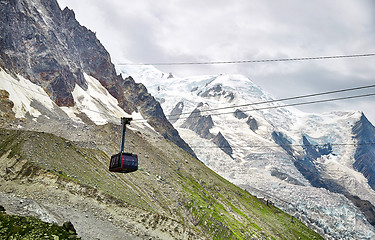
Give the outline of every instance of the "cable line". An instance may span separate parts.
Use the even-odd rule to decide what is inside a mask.
[[[227,64],[232,64],[255,63],[259,63],[276,62],[299,61],[315,60],[338,59],[349,58],[370,57],[375,56],[375,53],[367,53],[363,54],[359,54],[341,55],[328,56],[306,57],[289,58],[271,59],[249,60],[226,61],[217,61],[195,62],[169,62],[161,63],[163,62],[145,63],[119,63],[115,65],[156,65],[160,66],[167,65],[171,66],[172,65],[204,65]]]
[[[252,145],[234,146],[237,148],[258,148],[262,147],[267,148],[290,147],[288,146],[295,147],[319,147],[338,146],[364,146],[375,145],[375,142],[370,142],[368,143],[336,143],[316,144],[292,144],[268,145]],[[198,145],[200,146],[190,146],[191,148],[196,149],[201,149],[220,148],[232,148],[231,146],[227,146],[227,147],[224,146],[220,147],[216,145],[214,146],[204,146]]]
[[[361,86],[357,87],[337,90],[318,93],[297,96],[267,101],[246,104],[217,108],[205,110],[201,110],[200,112],[209,112],[226,109],[236,108],[263,104],[270,103],[293,100],[311,97],[326,95],[331,94],[351,91],[364,89],[371,88],[375,87],[375,83],[374,85]],[[375,95],[375,93],[371,93],[369,94],[358,95],[352,96],[344,97],[321,100],[312,101],[296,103],[283,105],[271,106],[260,108],[256,108],[247,110],[243,110],[243,112],[246,112],[263,110],[279,108],[304,105],[320,103],[349,99],[373,96]],[[193,116],[193,113],[183,113],[179,114],[166,115],[164,116],[169,117],[178,116],[190,114],[190,116],[181,118],[182,117],[168,119],[171,120],[175,120],[201,117],[201,115]],[[5,80],[13,84],[41,95],[46,96],[46,95],[24,86],[6,79]],[[105,116],[112,115],[109,113],[105,113],[86,108],[87,107],[80,107],[82,109],[100,114]],[[236,112],[226,112],[224,113],[219,113],[209,114],[212,116],[228,114],[234,113]],[[134,119],[133,122],[147,122],[147,120],[143,119]]]
[[[372,93],[368,94],[359,95],[344,97],[327,99],[323,100],[319,100],[306,102],[297,103],[282,105],[275,106],[271,106],[260,108],[256,108],[247,110],[243,110],[243,112],[257,111],[262,110],[266,110],[271,109],[288,107],[305,105],[312,104],[320,103],[337,101],[342,100],[352,99],[364,97],[375,96],[375,93]],[[180,118],[173,118],[168,120],[175,120],[193,118],[198,118],[203,116],[199,115],[193,116],[193,114],[189,115],[191,116]],[[210,116],[214,116],[228,114],[232,114],[236,112],[231,111],[233,112],[218,113],[210,114]],[[139,122],[140,121],[147,121],[143,119],[135,119],[137,120],[133,120],[133,122],[135,121]]]
[[[297,103],[282,105],[275,106],[271,106],[260,108],[256,108],[247,110],[243,110],[243,112],[257,111],[270,109],[281,108],[287,107],[304,105],[313,104],[343,100],[359,98],[364,97],[375,96],[375,93],[371,93],[369,94],[357,95],[353,96],[349,96],[345,97],[335,98],[320,100],[305,102]],[[187,117],[177,118],[172,118],[167,120],[173,120],[197,118],[202,117],[203,116],[199,115],[194,116],[192,112],[191,115]],[[97,111],[93,110],[83,107],[80,108],[82,109],[93,112],[103,115],[107,116],[110,115],[110,114]],[[228,114],[232,114],[236,112],[234,111],[230,111],[232,112],[218,113],[210,114],[210,116],[214,116]],[[147,122],[147,119],[133,119],[132,123],[133,122]]]
[[[232,108],[237,108],[241,107],[258,105],[262,104],[273,103],[277,102],[293,100],[311,97],[313,97],[331,94],[351,91],[364,89],[371,88],[375,87],[375,84],[371,85],[357,87],[344,89],[317,93],[310,94],[284,98],[273,100],[258,102],[246,104],[229,106],[225,107],[209,109],[205,110],[200,110],[200,112],[205,112],[210,111],[227,109]],[[191,113],[189,112],[186,113],[166,115],[167,117],[178,116],[189,114]]]
[[[363,86],[345,89],[331,91],[298,96],[279,99],[267,101],[253,103],[238,105],[219,108],[210,109],[206,110],[202,110],[199,112],[210,112],[219,110],[236,108],[250,106],[258,105],[262,104],[279,102],[284,101],[293,100],[330,94],[337,93],[345,92],[375,87],[375,85],[366,85],[368,86]],[[305,102],[289,104],[285,105],[271,106],[260,108],[256,108],[242,111],[245,112],[263,110],[278,108],[295,106],[313,104],[320,103],[350,99],[372,96],[374,97],[375,93],[366,94],[353,96],[352,96],[320,100]],[[164,115],[167,117],[171,117],[185,115],[190,114],[191,116],[180,118],[170,118],[167,120],[175,120],[201,117],[201,115],[193,116],[191,111],[188,113],[184,113],[178,114]],[[108,116],[108,114],[83,107],[82,109],[104,115]],[[234,112],[227,112],[225,113],[219,113],[211,114],[211,116],[227,114],[236,113]],[[147,120],[143,119],[134,119],[133,122],[147,122]]]

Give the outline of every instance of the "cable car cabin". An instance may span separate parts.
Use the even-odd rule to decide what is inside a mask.
[[[121,118],[122,126],[122,137],[121,148],[120,153],[117,154],[112,156],[110,162],[109,171],[113,172],[126,173],[133,172],[138,170],[138,155],[130,153],[125,153],[124,151],[125,135],[126,129],[126,125],[130,124],[131,119],[133,118]]]
[[[112,156],[111,159],[110,164],[109,171],[114,172],[127,173],[135,171],[139,170],[138,169],[138,155],[130,153],[123,153],[121,152],[117,154]]]

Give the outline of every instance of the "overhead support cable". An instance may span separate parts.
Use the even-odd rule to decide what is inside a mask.
[[[316,144],[285,144],[275,145],[277,144],[271,145],[243,145],[235,146],[238,148],[274,148],[293,147],[320,147],[337,146],[341,147],[352,146],[364,146],[375,145],[375,143],[373,142],[370,142],[366,143],[336,143]],[[196,149],[203,149],[222,148],[231,148],[231,146],[226,147],[224,146],[201,146],[203,145],[195,146],[194,145],[189,147]]]
[[[299,99],[318,96],[331,94],[351,91],[358,90],[366,89],[375,87],[375,83],[374,85],[361,86],[357,87],[337,90],[310,94],[297,96],[266,101],[246,104],[229,106],[225,107],[205,110],[199,112],[209,112],[226,109],[231,109],[262,104],[272,103],[291,100]],[[271,109],[280,108],[313,104],[329,102],[342,100],[360,98],[364,97],[375,96],[375,93],[371,93],[367,94],[359,95],[320,100],[304,102],[295,103],[283,105],[270,106],[266,107],[249,109],[247,110],[243,110],[243,112],[255,111]],[[5,79],[13,84],[29,90],[38,94],[45,96],[45,94],[36,91],[32,89]],[[96,113],[107,116],[112,114],[105,113],[98,111],[92,110],[82,106],[81,111],[82,109]],[[176,120],[181,119],[196,118],[201,116],[191,116],[182,118],[180,117],[175,119],[171,118],[168,120]],[[236,112],[232,112],[216,113],[210,114],[211,116],[218,115],[231,114]],[[133,122],[147,122],[147,120],[143,119],[134,119]],[[166,115],[166,117],[170,117],[177,116],[175,113],[171,115]],[[178,116],[189,114],[192,113],[183,113]]]
[[[320,100],[304,102],[289,104],[283,105],[271,106],[259,108],[255,108],[246,110],[242,110],[242,112],[247,112],[264,110],[289,107],[305,105],[321,103],[337,101],[342,100],[352,99],[366,97],[375,96],[375,93],[368,93],[370,94],[366,94],[351,96],[335,98]],[[194,118],[198,118],[202,116],[200,115],[196,115],[195,117],[192,113],[191,115],[187,117],[177,118],[170,118],[169,120],[189,119]],[[232,114],[237,113],[234,111],[230,111],[232,112],[216,113],[210,114],[210,116],[215,116],[219,115]],[[148,120],[141,119],[137,119],[139,120],[134,120],[134,122],[146,121]]]
[[[140,63],[119,63],[115,65],[153,65],[158,66],[169,65],[167,66],[176,65],[206,65],[229,64],[233,64],[256,63],[278,62],[299,61],[320,60],[335,59],[354,58],[367,57],[371,57],[375,56],[375,53],[367,53],[363,54],[359,54],[341,55],[328,56],[306,57],[288,58],[270,59],[248,60],[223,61],[216,61],[194,62],[162,62]]]
[[[249,106],[253,106],[263,104],[273,103],[277,102],[293,100],[305,98],[314,97],[319,96],[332,94],[345,92],[359,90],[371,88],[375,87],[375,84],[371,85],[363,86],[358,87],[343,89],[331,91],[316,93],[304,95],[290,97],[277,99],[273,100],[259,102],[244,104],[238,105],[234,105],[225,107],[202,110],[199,112],[204,112],[211,111],[227,109],[233,108],[237,108]],[[190,114],[190,112],[189,113],[173,114],[167,115],[167,117],[175,116],[179,115],[179,116],[183,115]]]

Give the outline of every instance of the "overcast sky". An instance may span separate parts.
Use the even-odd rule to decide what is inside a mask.
[[[375,0],[313,0],[309,1],[291,0],[154,0],[58,0],[61,8],[69,7],[75,11],[77,20],[83,25],[95,32],[100,41],[110,53],[114,63],[131,61],[144,63],[157,62],[193,62],[270,59],[375,53]],[[161,71],[170,72],[177,76],[186,76],[225,73],[239,73],[247,76],[257,84],[277,98],[286,97],[375,84],[375,57],[290,62],[252,63],[245,64],[168,66],[158,67]],[[317,112],[341,110],[361,110],[375,124],[375,96],[365,98],[305,106],[300,109],[310,112]],[[375,93],[375,87],[365,91],[351,92],[345,95],[328,96],[328,98],[369,93]]]

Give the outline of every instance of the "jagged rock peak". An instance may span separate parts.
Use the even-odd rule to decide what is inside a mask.
[[[83,90],[87,90],[87,84],[84,73],[98,80],[119,103],[120,107],[128,113],[139,111],[159,133],[193,155],[193,151],[180,137],[178,133],[167,120],[158,102],[150,95],[142,84],[136,84],[132,78],[122,79],[121,75],[117,75],[109,54],[92,31],[79,24],[73,11],[67,8],[62,11],[56,0],[15,0],[0,2],[0,60],[0,65],[13,74],[19,74],[45,89],[52,100],[59,106],[75,106],[72,92],[78,84]]]
[[[239,119],[244,119],[248,117],[248,115],[242,111],[238,109],[236,109],[234,113],[234,116]]]
[[[220,131],[214,138],[213,141],[218,147],[231,157],[234,158],[232,157],[233,151],[233,150],[229,143],[222,134]]]
[[[358,146],[354,155],[355,161],[353,165],[356,170],[360,172],[368,179],[368,183],[371,187],[371,188],[375,190],[375,148],[373,143],[375,142],[375,127],[368,120],[364,114],[362,114],[360,120],[356,122],[352,129],[352,134],[353,132],[354,137],[358,142]]]
[[[199,103],[197,107],[189,116],[186,120],[181,126],[182,128],[186,128],[191,130],[195,132],[200,136],[206,139],[211,139],[215,136],[210,132],[210,130],[214,125],[214,123],[211,116],[210,115],[204,116],[201,112],[201,108],[203,108],[208,105],[204,105],[203,103]]]
[[[173,125],[176,121],[177,122],[181,115],[184,107],[184,102],[178,102],[175,107],[174,107],[170,113],[169,120]]]
[[[258,130],[258,123],[254,117],[250,116],[249,116],[246,122],[249,126],[252,131],[254,131]]]

